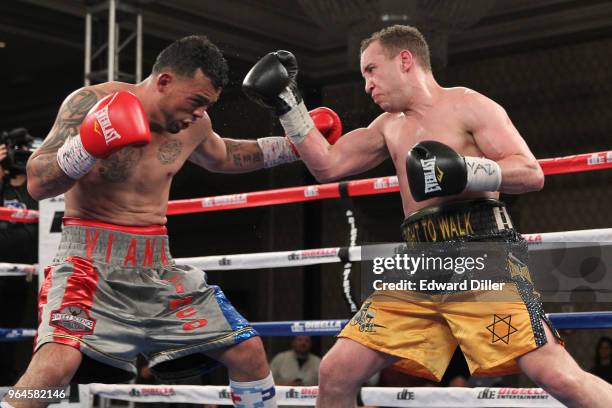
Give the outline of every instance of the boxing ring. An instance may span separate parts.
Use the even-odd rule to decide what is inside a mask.
[[[368,405],[423,407],[559,407],[563,406],[540,388],[443,388],[419,387],[413,388],[363,387],[359,395],[360,403]],[[172,215],[225,210],[397,192],[399,188],[397,176],[376,178],[209,197],[170,201],[167,214]],[[94,395],[110,399],[138,402],[202,403],[231,405],[230,386],[211,386],[165,385],[158,386],[127,384],[123,385],[87,384],[71,389],[71,403],[65,402],[59,405],[92,407]],[[337,247],[189,258],[175,258],[176,262],[193,265],[204,270],[230,270],[293,267],[331,263],[348,263],[362,261],[362,246]],[[309,320],[255,322],[251,325],[263,336],[293,336],[297,335],[324,336],[336,335],[349,320],[343,319]],[[546,176],[612,168],[612,150],[551,159],[538,160]],[[612,244],[612,228],[525,234],[530,252],[541,250],[542,244],[559,242],[580,244],[591,242]],[[551,313],[547,315],[557,329],[612,329],[612,311],[597,312]],[[277,386],[278,405],[315,405],[318,387],[299,387]],[[0,208],[0,219],[18,222],[38,222],[38,211]],[[37,274],[37,265],[0,263],[0,277]],[[17,341],[34,337],[37,330],[30,328],[0,329],[0,342]],[[345,286],[345,297],[351,308],[356,309]]]

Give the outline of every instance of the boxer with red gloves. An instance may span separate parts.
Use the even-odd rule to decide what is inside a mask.
[[[186,265],[177,266],[171,258],[165,222],[172,177],[188,160],[213,172],[242,173],[297,160],[287,137],[268,137],[257,140],[238,140],[220,137],[213,129],[207,109],[217,101],[223,88],[228,82],[228,67],[219,49],[204,36],[189,36],[174,42],[159,54],[149,77],[137,84],[110,82],[84,87],[69,95],[61,107],[53,127],[42,145],[31,156],[27,165],[29,193],[37,200],[65,193],[65,216],[61,242],[53,264],[47,268],[39,299],[40,318],[33,358],[26,372],[17,383],[18,387],[64,386],[72,382],[116,382],[130,380],[136,373],[135,359],[142,353],[147,359],[151,371],[163,381],[192,376],[219,363],[227,366],[233,402],[242,407],[276,407],[275,387],[261,340],[251,326],[232,306],[218,287],[209,285],[200,269]],[[342,134],[340,121],[332,110],[320,108],[306,114],[308,120],[333,142]],[[17,407],[26,406],[18,401],[8,401]]]

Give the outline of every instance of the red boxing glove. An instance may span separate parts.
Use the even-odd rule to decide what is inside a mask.
[[[293,162],[301,158],[296,148],[289,137],[270,137],[256,139],[261,150],[263,157],[264,167],[269,168],[280,164]],[[333,145],[342,135],[342,125],[339,116],[331,109],[324,107],[320,107],[308,112],[315,126],[319,130],[329,143]]]
[[[333,145],[342,135],[342,124],[340,119],[336,112],[329,108],[325,107],[319,107],[309,111],[309,113],[316,127],[327,140],[329,144]]]
[[[80,126],[80,134],[84,148],[94,157],[105,158],[116,150],[129,145],[141,146],[149,143],[151,138],[148,121],[141,103],[133,93],[122,91],[107,96],[99,101],[90,111]]]
[[[313,121],[315,126],[331,145],[335,144],[342,135],[342,123],[337,113],[331,109],[326,107],[318,107],[308,112]],[[298,158],[299,154],[293,143],[288,139],[287,139],[292,150]]]
[[[141,104],[137,97],[131,92],[121,91],[107,96],[99,101],[90,111],[83,121],[80,127],[80,136],[69,139],[58,151],[57,159],[61,169],[71,178],[78,179],[87,173],[93,166],[97,158],[105,158],[118,149],[130,145],[141,146],[149,143],[151,138],[148,120]]]

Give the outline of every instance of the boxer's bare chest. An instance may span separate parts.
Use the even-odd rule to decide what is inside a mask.
[[[384,123],[383,132],[389,153],[392,159],[397,173],[404,210],[405,214],[409,214],[425,205],[425,203],[416,203],[410,194],[407,177],[405,160],[408,152],[415,144],[427,140],[434,140],[445,144],[462,154],[481,155],[472,134],[466,125],[466,121],[461,107],[447,103],[430,109],[424,114],[394,114]]]
[[[383,132],[388,149],[396,168],[405,168],[405,159],[408,152],[415,144],[427,140],[434,140],[444,143],[460,153],[475,146],[474,138],[466,127],[460,112],[440,108],[429,111],[426,115],[398,113],[386,123]]]
[[[194,147],[194,143],[188,138],[182,138],[178,135],[157,135],[153,133],[151,144],[141,147],[126,147],[114,153],[97,164],[93,172],[100,183],[152,183],[169,182],[182,166]]]

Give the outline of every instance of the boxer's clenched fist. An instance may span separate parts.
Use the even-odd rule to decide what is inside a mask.
[[[80,126],[80,134],[70,139],[58,150],[57,158],[60,168],[72,179],[79,179],[90,171],[98,158],[105,158],[115,151],[123,147],[131,145],[143,145],[149,143],[151,136],[149,128],[149,124],[141,104],[137,97],[131,92],[122,91],[108,95],[92,107]]]

